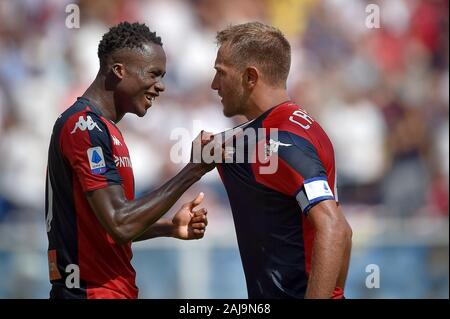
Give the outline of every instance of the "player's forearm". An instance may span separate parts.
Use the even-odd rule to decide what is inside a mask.
[[[189,187],[200,179],[205,172],[203,168],[198,164],[192,164],[190,163],[183,168],[180,173],[156,190],[140,198],[133,201],[129,201],[123,205],[116,215],[116,229],[121,239],[120,241],[127,242],[131,241],[143,235],[145,231],[156,222],[160,217],[166,213]],[[158,227],[154,229],[161,231],[162,229]]]
[[[135,242],[141,241],[153,238],[160,237],[175,237],[175,227],[173,223],[170,219],[160,219],[152,225],[140,235],[132,240]]]
[[[313,248],[311,266],[311,270],[306,293],[304,298],[330,298],[336,286],[343,262],[345,250],[347,245],[349,233],[346,224],[341,222],[337,222],[330,221],[327,225],[323,225],[316,230]]]
[[[350,227],[350,236],[347,236],[347,240],[344,252],[344,256],[342,266],[338,277],[336,286],[341,288],[344,289],[348,273],[350,261],[352,245],[352,232]]]

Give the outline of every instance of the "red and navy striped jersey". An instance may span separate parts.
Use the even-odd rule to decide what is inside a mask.
[[[50,278],[52,285],[50,298],[137,298],[138,290],[135,284],[135,272],[130,262],[132,257],[131,244],[117,245],[101,224],[92,210],[86,198],[88,192],[112,185],[122,185],[126,198],[131,201],[134,197],[134,180],[131,162],[126,144],[121,133],[114,123],[103,117],[99,111],[88,99],[78,98],[74,104],[59,116],[54,126],[49,148],[46,190],[46,221],[49,244],[48,251]]]
[[[310,270],[312,245],[314,234],[312,226],[306,217],[311,207],[323,200],[337,200],[334,152],[332,144],[324,131],[316,121],[298,106],[291,102],[285,102],[269,110],[259,117],[248,123],[243,131],[244,151],[244,161],[240,163],[235,159],[240,147],[235,147],[234,162],[219,165],[218,170],[227,191],[233,215],[239,248],[245,274],[249,298],[304,298]],[[253,134],[246,134],[250,129],[256,134],[255,142],[251,142]],[[270,131],[278,133],[271,136]]]

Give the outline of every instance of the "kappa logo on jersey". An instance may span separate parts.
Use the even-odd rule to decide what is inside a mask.
[[[122,145],[119,139],[113,135],[112,134],[113,144],[117,146],[121,146]]]
[[[102,149],[101,147],[92,147],[87,150],[87,153],[92,174],[100,174],[105,172],[106,170],[106,165]]]
[[[87,114],[86,120],[82,117],[84,116],[80,116],[78,121],[71,132],[71,134],[74,134],[78,128],[79,129],[84,132],[87,128],[90,131],[96,128],[101,132],[102,132],[97,123],[93,121],[91,117],[88,115]]]
[[[115,155],[114,154],[114,159],[116,167],[132,167],[131,161],[129,157],[122,157]]]
[[[269,144],[265,144],[265,151],[266,157],[270,157],[273,153],[277,153],[278,152],[278,148],[281,146],[289,147],[293,145],[291,144],[286,144],[279,141],[274,141],[273,139],[269,139]]]

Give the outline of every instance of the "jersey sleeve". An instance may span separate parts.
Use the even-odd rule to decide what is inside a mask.
[[[114,161],[113,156],[111,138],[107,126],[97,114],[89,112],[75,115],[68,119],[60,137],[60,145],[63,156],[71,167],[81,185],[84,192],[88,192],[97,189],[103,188],[112,185],[118,185],[122,184],[122,180]]]
[[[323,200],[334,199],[334,195],[330,188],[327,178],[327,174],[325,169],[314,146],[306,139],[290,132],[280,131],[279,130],[277,140],[270,139],[267,148],[270,149],[271,156],[278,156],[278,166],[274,174],[258,175],[258,181],[289,196],[295,197],[303,213],[307,214],[312,207]]]
[[[297,189],[294,194],[299,205],[305,214],[316,204],[324,200],[334,199],[334,196],[328,183],[326,171],[317,153],[316,149],[307,139],[289,132],[279,132],[279,140],[280,144],[278,150],[279,158],[283,160],[291,169],[297,173],[293,175],[292,184]]]

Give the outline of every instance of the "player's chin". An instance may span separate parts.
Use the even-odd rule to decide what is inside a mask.
[[[146,115],[147,114],[147,110],[152,106],[148,104],[142,104],[144,105],[140,105],[135,108],[135,112],[134,112],[137,116],[142,117]]]
[[[224,107],[223,112],[224,116],[227,117],[232,117],[238,114],[234,111],[236,110],[234,110]]]

